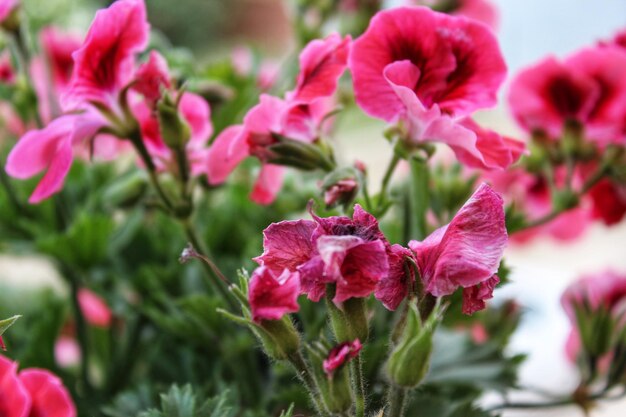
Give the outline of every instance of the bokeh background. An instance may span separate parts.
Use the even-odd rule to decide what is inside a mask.
[[[512,343],[512,350],[529,353],[529,359],[522,369],[522,384],[537,386],[559,393],[573,388],[576,384],[575,373],[564,358],[563,347],[568,330],[568,324],[559,304],[559,296],[567,284],[581,275],[609,268],[626,272],[626,224],[608,229],[596,223],[579,241],[565,244],[541,238],[527,246],[510,246],[507,256],[513,269],[512,284],[496,292],[496,301],[515,296],[525,308],[525,318]],[[152,27],[173,45],[188,48],[197,59],[208,60],[225,56],[237,45],[247,45],[278,61],[293,49],[290,40],[289,9],[296,0],[146,0]],[[549,54],[561,56],[613,34],[617,29],[626,27],[626,0],[492,0],[500,9],[499,37],[511,74]],[[97,8],[108,5],[109,1],[93,0],[24,0],[35,24],[39,26],[55,20],[68,28],[85,29]],[[384,161],[389,150],[378,134],[383,129],[376,122],[354,115],[343,120],[338,135],[342,143],[359,143],[359,146],[344,146],[352,152],[350,156],[366,161],[375,176],[380,161]],[[26,286],[45,284],[63,292],[59,279],[54,275],[44,259],[16,259],[0,255],[0,279],[10,284]],[[508,115],[504,99],[506,86],[500,106],[480,115],[481,122],[511,136],[521,135]],[[604,405],[591,413],[593,417],[626,417],[626,401]],[[577,416],[580,412],[574,409],[561,409],[557,411],[532,411],[510,412],[504,416]]]

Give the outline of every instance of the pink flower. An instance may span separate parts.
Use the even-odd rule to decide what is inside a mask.
[[[29,199],[29,203],[37,203],[49,197],[60,190],[69,171],[76,151],[82,147],[88,147],[88,140],[94,136],[106,123],[100,116],[92,111],[88,111],[84,113],[72,113],[59,117],[43,129],[30,131],[21,138],[11,151],[7,159],[5,168],[7,173],[15,178],[24,179],[32,177],[42,171],[47,171]]]
[[[151,51],[148,62],[141,65],[136,72],[136,81],[132,88],[143,95],[152,108],[157,101],[161,98],[164,89],[170,89],[171,83],[167,62],[163,56],[156,51]]]
[[[40,116],[46,124],[61,114],[60,103],[61,96],[67,91],[73,70],[74,65],[72,53],[81,47],[81,37],[65,34],[52,27],[42,29],[40,37],[42,50],[42,55],[34,58],[31,62],[30,71],[38,102]]]
[[[320,218],[312,213],[314,220],[284,221],[270,225],[264,232],[264,253],[255,259],[259,264],[279,273],[284,268],[293,272],[298,271],[300,275],[301,291],[314,301],[319,301],[326,291],[326,284],[335,284],[336,290],[333,301],[339,303],[353,297],[366,297],[373,293],[378,282],[388,274],[389,268],[386,248],[388,244],[378,227],[378,223],[374,217],[356,204],[353,218],[343,217]]]
[[[412,91],[428,116],[436,112],[455,117],[467,116],[478,109],[494,105],[496,101],[496,93],[506,74],[506,67],[494,35],[483,25],[469,20],[438,13],[424,7],[402,7],[380,12],[373,18],[367,31],[354,43],[349,63],[353,76],[357,103],[369,115],[394,123],[398,116],[404,112],[406,105],[389,81],[390,76],[394,84],[404,87]]]
[[[68,392],[58,377],[46,370],[32,368],[24,370],[17,374],[17,364],[0,355],[0,414],[4,417],[40,417],[44,416],[55,417],[76,417],[76,409]]]
[[[135,64],[135,55],[144,50],[147,45],[149,33],[149,26],[147,22],[145,5],[143,0],[119,0],[106,9],[98,11],[85,40],[84,44],[73,54],[75,66],[68,91],[62,100],[63,107],[66,111],[84,108],[90,102],[98,102],[112,107],[119,92],[133,79]]]
[[[471,310],[486,298],[497,282],[494,275],[498,269],[507,241],[507,236],[504,218],[503,199],[487,185],[482,184],[449,224],[438,229],[423,241],[411,241],[408,246],[415,252],[418,267],[425,291],[437,297],[451,294],[459,287],[463,287],[467,293],[465,294],[467,311]],[[481,283],[481,288],[467,290]]]
[[[407,259],[415,259],[414,254],[408,249],[396,244],[391,246],[387,251],[389,263],[389,272],[387,276],[379,281],[377,285],[375,295],[377,299],[381,301],[386,308],[390,310],[395,311],[401,303],[408,295],[415,281],[415,273],[414,269],[407,261]]]
[[[460,0],[452,2],[437,0],[408,0],[407,3],[413,5],[421,5],[426,6],[440,10],[443,8],[445,12],[455,15],[462,16],[473,19],[485,24],[493,29],[497,29],[499,16],[496,7],[490,2],[486,0]]]
[[[292,272],[287,269],[283,270],[280,275],[274,273],[268,268],[264,266],[260,266],[254,272],[250,280],[248,296],[253,320],[258,323],[263,320],[280,320],[285,314],[297,312],[299,308],[297,300],[300,293],[300,284],[298,272]]]
[[[110,327],[112,320],[112,314],[110,309],[102,298],[90,290],[85,288],[81,288],[78,293],[78,299],[83,316],[84,315],[85,319],[90,325],[100,327]]]
[[[271,162],[281,159],[270,148],[278,143],[277,135],[304,143],[311,144],[318,140],[322,121],[330,111],[328,98],[334,93],[339,78],[346,68],[348,50],[350,43],[349,36],[342,40],[336,33],[323,40],[312,41],[305,47],[300,56],[300,72],[295,90],[287,93],[285,100],[264,94],[260,96],[260,103],[251,109],[245,117],[243,126],[233,126],[220,133],[209,150],[207,174],[210,184],[221,184],[240,162],[248,156],[256,156],[262,163],[262,167],[250,198],[259,204],[270,204],[275,198],[281,187],[285,168]],[[291,163],[297,164],[298,160]]]
[[[29,417],[74,417],[77,415],[75,406],[67,390],[58,377],[46,370],[32,368],[21,371],[19,375],[20,380],[30,397],[31,401],[31,407]]]
[[[61,367],[72,367],[78,365],[82,354],[79,345],[74,337],[62,335],[56,340],[54,347],[54,355],[56,363]]]
[[[327,358],[323,362],[323,368],[328,377],[332,377],[333,373],[352,359],[358,356],[363,347],[359,339],[355,339],[354,341],[341,343],[333,348],[329,353]]]
[[[210,108],[207,102],[202,97],[192,93],[184,92],[179,105],[180,114],[190,127],[190,138],[185,147],[192,175],[199,175],[206,170],[206,160],[208,152],[206,145],[213,131]],[[150,101],[138,101],[133,107],[133,112],[139,123],[143,140],[158,170],[175,172],[177,168],[176,158],[172,151],[165,143],[161,135],[161,130],[156,113],[150,107]]]
[[[607,225],[613,225],[618,223],[623,219],[626,214],[626,186],[617,184],[607,179],[603,179],[589,190],[589,196],[592,202],[592,216],[603,221]]]
[[[574,305],[586,301],[593,310],[597,309],[601,307],[605,308],[617,318],[622,315],[626,308],[626,275],[620,274],[609,270],[597,274],[584,276],[572,284],[566,289],[561,298],[561,303],[573,327],[568,338],[566,345],[566,352],[568,356],[572,361],[576,360],[582,345],[577,327],[577,320]]]
[[[17,363],[13,362],[7,358],[0,355],[0,414],[4,417],[29,417],[29,413],[31,406],[31,401],[30,396],[18,377],[17,372]]]
[[[512,83],[509,95],[509,101],[512,112],[519,124],[528,131],[542,131],[554,138],[561,138],[566,121],[576,122],[583,126],[586,137],[603,145],[610,143],[624,143],[623,120],[626,109],[626,79],[622,76],[626,68],[626,54],[616,48],[595,48],[581,50],[563,61],[550,57],[518,74]]]
[[[4,22],[11,14],[18,6],[19,8],[20,1],[18,0],[0,0],[0,23]]]
[[[0,84],[5,84],[12,85],[15,81],[16,74],[11,61],[11,57],[9,52],[5,50],[0,56]]]

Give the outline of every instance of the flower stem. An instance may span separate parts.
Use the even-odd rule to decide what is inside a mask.
[[[298,377],[304,384],[309,394],[318,415],[321,416],[326,416],[328,413],[319,400],[319,389],[315,380],[313,377],[308,365],[305,360],[300,351],[288,357],[288,360],[295,370]]]
[[[386,202],[387,198],[388,189],[390,181],[401,158],[394,152],[393,156],[387,168],[382,181],[381,186],[379,197],[377,202],[376,213],[377,216],[382,214],[383,209]]]
[[[413,157],[409,159],[411,173],[410,190],[409,195],[410,199],[409,204],[409,217],[408,215],[410,238],[422,240],[427,236],[427,224],[426,217],[429,205],[429,174],[427,161],[421,158]]]
[[[388,393],[387,404],[388,402],[386,413],[385,411],[384,417],[400,417],[404,416],[405,411],[407,404],[408,395],[407,394],[407,389],[405,388],[395,386],[391,386]]]
[[[355,417],[364,417],[366,408],[366,398],[364,378],[362,368],[361,352],[350,362],[350,369],[352,376],[355,394]]]

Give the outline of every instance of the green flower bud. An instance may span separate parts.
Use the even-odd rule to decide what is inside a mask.
[[[335,168],[335,164],[331,149],[319,140],[313,143],[304,142],[288,138],[274,133],[273,138],[277,141],[272,144],[266,145],[268,156],[267,161],[273,164],[293,167],[303,170],[310,170],[321,169],[325,171],[331,171]]]
[[[276,360],[285,360],[297,353],[300,347],[300,337],[291,320],[288,316],[284,316],[281,320],[264,320],[259,324],[250,325],[252,330],[261,342],[267,355]]]
[[[191,133],[190,128],[186,121],[180,116],[178,109],[179,101],[174,102],[168,94],[165,94],[161,100],[157,104],[157,112],[161,136],[164,142],[170,149],[177,150],[183,149],[190,139]]]

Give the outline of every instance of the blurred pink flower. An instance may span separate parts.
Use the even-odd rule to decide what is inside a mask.
[[[504,218],[503,199],[486,184],[482,184],[455,216],[449,224],[438,229],[421,242],[413,240],[408,244],[416,256],[417,263],[425,291],[437,297],[451,294],[459,287],[464,287],[465,311],[474,311],[481,301],[489,297],[497,281],[494,275],[497,271],[507,242],[507,235]],[[481,288],[472,288],[479,284]]]
[[[271,269],[264,266],[260,266],[254,271],[249,284],[249,291],[248,296],[253,320],[258,323],[263,320],[278,320],[288,313],[298,312],[299,308],[297,299],[300,292],[300,282],[298,272],[292,272],[285,268],[280,274],[274,274]]]
[[[10,85],[14,83],[16,76],[15,71],[12,64],[11,59],[10,53],[6,50],[0,55],[0,83]]]
[[[329,353],[327,358],[323,362],[323,368],[325,372],[330,378],[336,370],[344,365],[352,359],[358,356],[363,347],[359,339],[356,339],[351,342],[344,342],[334,347]]]
[[[163,56],[157,51],[151,51],[147,62],[140,65],[136,72],[135,77],[136,80],[133,89],[142,95],[146,100],[152,109],[155,104],[161,97],[164,89],[168,89],[172,86],[167,62]]]
[[[72,367],[77,365],[80,361],[82,354],[78,343],[74,337],[62,335],[56,340],[54,347],[54,355],[56,363],[61,367]]]
[[[300,71],[295,89],[287,93],[285,100],[265,94],[261,95],[259,104],[252,108],[245,117],[243,126],[231,126],[218,135],[208,153],[207,164],[207,173],[210,184],[221,184],[240,162],[248,156],[256,156],[262,163],[262,167],[250,198],[258,204],[269,204],[273,202],[282,185],[285,168],[271,163],[273,155],[269,147],[277,143],[276,135],[307,143],[313,143],[318,139],[322,121],[330,111],[329,98],[334,92],[339,78],[345,70],[350,39],[334,34],[323,40],[312,41],[304,48],[300,56]]]
[[[580,51],[562,61],[549,57],[537,64],[520,72],[513,80],[509,94],[509,103],[513,114],[520,126],[530,132],[541,131],[556,139],[562,136],[565,123],[569,121],[581,124],[586,138],[595,141],[601,145],[612,143],[624,143],[626,136],[623,127],[623,121],[626,114],[626,78],[622,77],[626,69],[626,53],[616,48],[588,48]]]
[[[497,29],[499,17],[497,7],[488,0],[459,0],[454,2],[454,6],[445,10],[445,12],[454,15],[462,16],[476,20],[487,25],[492,29]],[[441,6],[441,3],[448,4],[451,2],[436,0],[407,0],[407,4],[412,5],[421,5],[431,7]]]
[[[497,91],[506,76],[506,67],[495,37],[484,25],[468,20],[436,12],[424,7],[402,7],[380,12],[373,18],[367,31],[355,41],[349,61],[354,81],[354,87],[357,103],[370,115],[393,123],[405,110],[406,104],[394,88],[394,84],[412,92],[428,116],[438,112],[451,117],[466,117],[476,110],[495,105]]]
[[[20,2],[19,0],[0,0],[0,23],[4,22],[18,6],[19,6]]]
[[[17,364],[0,355],[0,414],[4,417],[37,417],[41,416],[58,417],[76,417],[76,408],[67,390],[59,378],[47,370],[31,368],[23,370],[17,375]]]
[[[117,95],[132,79],[134,74],[136,54],[143,51],[147,45],[149,33],[149,25],[147,21],[144,0],[118,0],[106,9],[98,11],[82,46],[73,54],[75,66],[67,92],[62,99],[63,109],[67,111],[85,108],[90,102],[97,102],[115,108]]]
[[[83,287],[78,293],[78,299],[81,310],[87,323],[93,326],[102,327],[110,327],[112,320],[112,312],[104,300],[92,291]]]
[[[319,301],[326,291],[326,285],[332,283],[337,286],[333,301],[339,303],[353,297],[366,297],[373,293],[379,280],[387,276],[389,269],[386,247],[387,243],[382,233],[379,229],[377,220],[356,204],[353,218],[336,216],[327,218],[321,218],[312,213],[314,221],[303,220],[274,223],[264,230],[264,253],[255,259],[259,264],[278,272],[285,268],[293,272],[298,271],[300,276],[301,291],[314,301]]]
[[[616,184],[607,178],[597,183],[588,193],[592,203],[592,217],[602,220],[605,225],[614,225],[620,222],[626,214],[626,185],[622,184]]]

